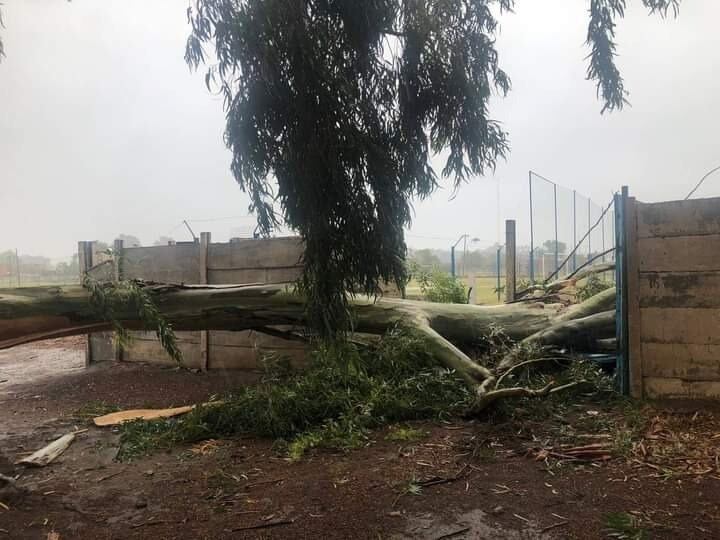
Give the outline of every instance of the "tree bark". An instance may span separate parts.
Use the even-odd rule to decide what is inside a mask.
[[[444,304],[388,298],[373,299],[357,298],[352,302],[355,313],[355,331],[380,335],[397,325],[415,328],[424,334],[439,363],[456,371],[478,395],[478,403],[484,406],[505,395],[546,395],[552,388],[526,391],[496,388],[497,374],[468,357],[456,344],[472,343],[499,328],[514,341],[526,340],[540,345],[579,344],[589,345],[592,340],[614,337],[613,312],[606,311],[615,295],[606,291],[584,303],[567,309],[562,306],[533,303],[480,306],[460,304]],[[221,286],[193,286],[158,284],[145,284],[144,288],[162,315],[174,330],[227,330],[236,331],[284,325],[304,325],[306,321],[303,299],[283,285]],[[0,349],[38,340],[110,329],[111,323],[91,304],[89,290],[79,286],[0,289]],[[135,311],[119,305],[114,311],[114,319],[130,330],[149,330]],[[501,368],[506,369],[513,365],[509,359]]]
[[[201,286],[148,284],[144,287],[162,314],[175,330],[244,330],[277,325],[303,325],[306,321],[303,300],[283,285],[222,286]],[[353,302],[356,315],[355,330],[359,332],[381,334],[397,324],[416,326],[425,324],[445,338],[458,343],[471,342],[489,333],[492,327],[500,327],[512,340],[521,340],[549,326],[561,314],[562,306],[535,304],[522,304],[491,306],[480,306],[461,304],[444,304],[388,298],[372,299],[356,298]],[[39,340],[108,329],[112,325],[91,305],[88,291],[80,286],[0,289],[0,349]],[[129,329],[145,329],[136,312],[129,310],[120,310],[115,313],[116,319]]]

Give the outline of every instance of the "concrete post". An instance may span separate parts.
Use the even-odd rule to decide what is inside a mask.
[[[123,278],[124,271],[123,266],[123,261],[124,241],[121,239],[115,239],[113,245],[113,249],[112,253],[113,257],[113,281],[116,283],[120,282]],[[117,362],[122,362],[124,350],[122,345],[116,337],[113,343],[114,360]]]
[[[93,265],[93,242],[89,241],[78,241],[78,262],[80,283],[83,284],[86,274]],[[85,366],[87,367],[93,363],[93,351],[91,339],[91,334],[87,334],[86,339]]]
[[[516,286],[516,224],[515,220],[506,220],[506,278],[505,282],[506,302],[510,302],[515,300]]]
[[[211,232],[201,232],[199,245],[200,249],[199,265],[200,267],[199,284],[208,284],[208,262],[209,248],[211,241]],[[208,370],[209,360],[209,331],[205,330],[200,332],[200,344],[201,364],[200,368],[204,371]]]

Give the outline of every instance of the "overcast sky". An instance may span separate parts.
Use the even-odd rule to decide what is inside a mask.
[[[112,240],[119,233],[133,234],[149,245],[162,234],[189,240],[189,233],[179,225],[188,218],[195,231],[210,230],[215,241],[252,232],[253,218],[247,216],[247,200],[229,173],[230,156],[222,141],[224,122],[221,99],[207,93],[201,73],[190,73],[182,58],[187,31],[184,0],[5,0],[3,36],[7,57],[0,65],[0,250],[16,247],[23,253],[69,256],[80,239]],[[683,198],[703,173],[720,163],[720,35],[716,27],[720,12],[718,0],[685,0],[678,20],[649,17],[638,0],[631,0],[626,19],[619,24],[620,64],[633,107],[602,117],[593,84],[585,80],[587,4],[584,0],[518,0],[516,14],[503,16],[499,44],[502,65],[514,80],[510,97],[494,103],[492,113],[510,132],[512,153],[493,175],[463,187],[453,200],[447,188],[416,207],[416,219],[407,239],[412,247],[442,247],[464,232],[489,245],[497,239],[499,219],[517,218],[521,244],[528,229],[527,175],[529,168],[604,205],[623,183],[642,201]],[[547,228],[552,220],[550,189],[538,188],[538,226]],[[571,192],[560,191],[561,229],[569,228]],[[697,196],[720,196],[720,173],[699,190]]]

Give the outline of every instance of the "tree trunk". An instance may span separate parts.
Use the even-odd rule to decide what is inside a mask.
[[[276,325],[303,325],[305,321],[304,301],[282,285],[218,286],[152,285],[143,287],[154,300],[161,313],[176,330],[244,330]],[[488,334],[492,326],[501,327],[513,340],[521,340],[547,327],[559,316],[561,306],[536,304],[522,304],[491,306],[478,306],[462,304],[444,304],[388,298],[382,298],[375,301],[359,298],[353,302],[356,313],[355,329],[360,332],[380,334],[397,324],[419,325],[421,321],[450,341],[469,342]],[[111,324],[91,305],[88,291],[80,286],[0,289],[0,349],[44,339],[109,329]],[[135,311],[123,310],[115,312],[116,319],[129,329],[145,329]]]
[[[514,341],[528,340],[536,344],[584,343],[615,336],[611,313],[604,313],[614,295],[604,292],[582,304],[568,308],[558,305],[527,303],[486,306],[434,303],[387,298],[373,300],[357,298],[353,302],[356,332],[382,334],[397,325],[412,327],[425,334],[440,363],[458,372],[469,386],[477,391],[480,403],[489,404],[495,398],[487,395],[495,391],[496,374],[472,360],[454,344],[471,343],[499,328]],[[305,321],[304,300],[282,285],[227,286],[195,286],[146,284],[142,287],[174,330],[247,330],[282,325],[303,325]],[[0,289],[0,349],[38,340],[105,330],[112,326],[91,303],[89,290],[79,286]],[[127,329],[148,330],[136,311],[120,305],[114,309],[113,317]],[[503,368],[510,368],[513,363],[509,362]],[[541,395],[534,391],[525,395]]]

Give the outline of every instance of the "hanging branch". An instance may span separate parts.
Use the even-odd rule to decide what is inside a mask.
[[[137,318],[144,326],[154,329],[162,347],[172,359],[182,366],[183,359],[173,328],[161,314],[155,302],[145,289],[145,284],[138,280],[126,280],[118,282],[100,282],[87,275],[83,279],[83,287],[89,291],[89,301],[95,312],[104,320],[109,322],[115,334],[117,342],[120,347],[127,347],[131,341],[128,331],[119,318],[118,312],[126,313],[129,309],[136,314]]]

